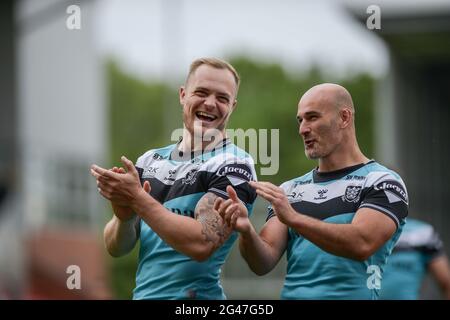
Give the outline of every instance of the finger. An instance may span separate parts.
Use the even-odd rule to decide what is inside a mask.
[[[233,204],[229,206],[226,211],[226,220],[227,224],[231,225],[231,220],[233,215],[237,210],[237,205],[235,204]]]
[[[266,186],[263,182],[259,181],[250,181],[249,183],[251,187],[252,187],[256,190],[264,188],[266,188]]]
[[[102,178],[104,181],[111,180],[111,178],[107,176],[103,175],[97,171],[94,171],[92,168],[90,171],[91,175],[95,177],[97,179]],[[110,170],[109,172],[111,172]]]
[[[121,174],[124,173],[126,173],[124,169],[121,167],[112,167],[114,168],[110,169],[110,171]]]
[[[220,206],[218,211],[220,212],[221,211],[226,211],[226,209],[234,202],[230,199],[223,201],[221,205]]]
[[[148,181],[145,181],[143,185],[143,188],[146,193],[149,193],[151,189],[150,184]]]
[[[259,181],[261,182],[256,182],[259,188],[263,188],[271,190],[275,192],[279,192],[280,190],[281,189],[277,186],[269,182]]]
[[[231,199],[235,202],[239,202],[240,201],[238,197],[236,192],[233,187],[229,185],[226,189],[228,194],[230,198]]]
[[[269,194],[273,196],[274,196],[273,191],[268,188],[264,186],[259,186],[259,187],[255,189],[257,193],[260,192],[264,193],[265,194]]]
[[[231,212],[232,213],[237,209],[237,205],[235,204],[231,204],[226,210],[226,214],[231,216]]]
[[[97,179],[98,179],[101,175],[95,171],[91,168],[90,171],[91,175]]]
[[[110,186],[109,185],[102,182],[98,180],[97,181],[97,186],[100,190],[101,189],[106,192],[110,192],[111,190]]]
[[[108,193],[102,189],[100,188],[98,188],[98,193],[99,191],[100,195],[102,195],[105,199],[110,200],[110,196],[109,193]]]
[[[97,181],[101,182],[105,184],[112,185],[112,184],[114,180],[111,179],[103,176],[101,175],[97,177]]]
[[[259,195],[265,199],[270,202],[272,202],[277,199],[276,198],[270,194],[266,192],[261,190],[258,190],[256,191],[258,195]]]
[[[91,166],[91,170],[92,170],[96,173],[102,176],[109,178],[115,179],[117,178],[116,173],[115,173],[111,171],[100,167],[94,164],[94,165]]]
[[[250,181],[249,184],[256,189],[262,189],[260,188],[270,189],[274,191],[278,191],[280,188],[277,186],[269,182],[261,181]]]
[[[256,189],[256,187],[257,189],[259,185],[257,181],[250,181],[248,182],[250,186]]]
[[[131,161],[124,156],[123,157],[122,155],[121,160],[128,172],[135,173],[137,174],[137,171],[132,161]]]
[[[215,199],[214,206],[214,210],[218,211],[220,214],[219,209],[221,204],[223,203],[224,199],[220,197],[218,197]]]
[[[232,214],[234,213],[234,211],[226,210],[223,216],[223,219],[225,224],[230,226]]]
[[[233,214],[230,220],[230,225],[234,230],[235,226],[236,228],[237,220],[239,216],[237,212],[233,213]]]

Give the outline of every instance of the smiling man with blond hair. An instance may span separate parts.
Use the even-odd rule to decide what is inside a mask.
[[[140,239],[139,265],[137,270],[134,299],[224,299],[225,295],[220,282],[220,270],[237,236],[230,227],[225,224],[213,206],[216,198],[228,198],[225,187],[232,185],[236,191],[238,198],[250,212],[257,193],[247,183],[256,178],[253,158],[225,138],[225,130],[230,117],[236,106],[239,78],[234,68],[226,62],[215,58],[201,58],[192,63],[185,85],[179,89],[179,98],[183,113],[183,134],[178,143],[148,151],[137,160],[136,168],[130,160],[122,158],[125,169],[114,168],[109,171],[93,164],[91,172],[96,179],[100,194],[111,202],[115,214],[105,227],[104,238],[109,253],[114,256],[121,256],[131,251]]]

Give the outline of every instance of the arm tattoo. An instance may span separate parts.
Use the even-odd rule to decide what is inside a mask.
[[[195,217],[202,225],[202,232],[207,242],[212,242],[215,248],[219,247],[223,242],[227,239],[231,232],[230,228],[225,226],[222,219],[218,213],[218,212],[214,210],[214,202],[217,197],[214,193],[208,193],[202,197],[198,203],[195,210]]]

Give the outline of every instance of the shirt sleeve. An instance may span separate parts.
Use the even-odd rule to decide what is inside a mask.
[[[218,168],[214,173],[208,183],[208,192],[211,192],[224,199],[228,199],[228,195],[226,189],[229,184],[235,189],[239,199],[248,205],[253,204],[256,198],[256,191],[247,182],[256,180],[256,176],[253,164],[248,161],[238,161],[240,162],[226,163]]]
[[[387,173],[374,181],[374,183],[368,187],[362,195],[362,200],[359,208],[370,208],[378,211],[390,217],[395,223],[398,229],[400,223],[408,216],[408,197],[406,187],[401,179],[397,179],[394,175]]]
[[[153,155],[154,151],[152,150],[150,150],[148,151],[142,155],[136,160],[135,167],[138,173],[141,184],[142,186],[144,182],[143,177],[143,176],[145,165],[145,160],[150,158]]]
[[[443,243],[439,235],[435,230],[435,229],[431,227],[432,231],[421,249],[425,256],[425,260],[426,264],[429,264],[433,259],[438,257],[444,253],[443,244]]]

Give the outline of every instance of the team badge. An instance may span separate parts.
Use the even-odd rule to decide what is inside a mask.
[[[349,185],[351,186],[347,186],[344,196],[342,196],[342,199],[345,203],[345,201],[350,202],[358,202],[360,198],[360,194],[362,189],[362,186],[355,186]]]

